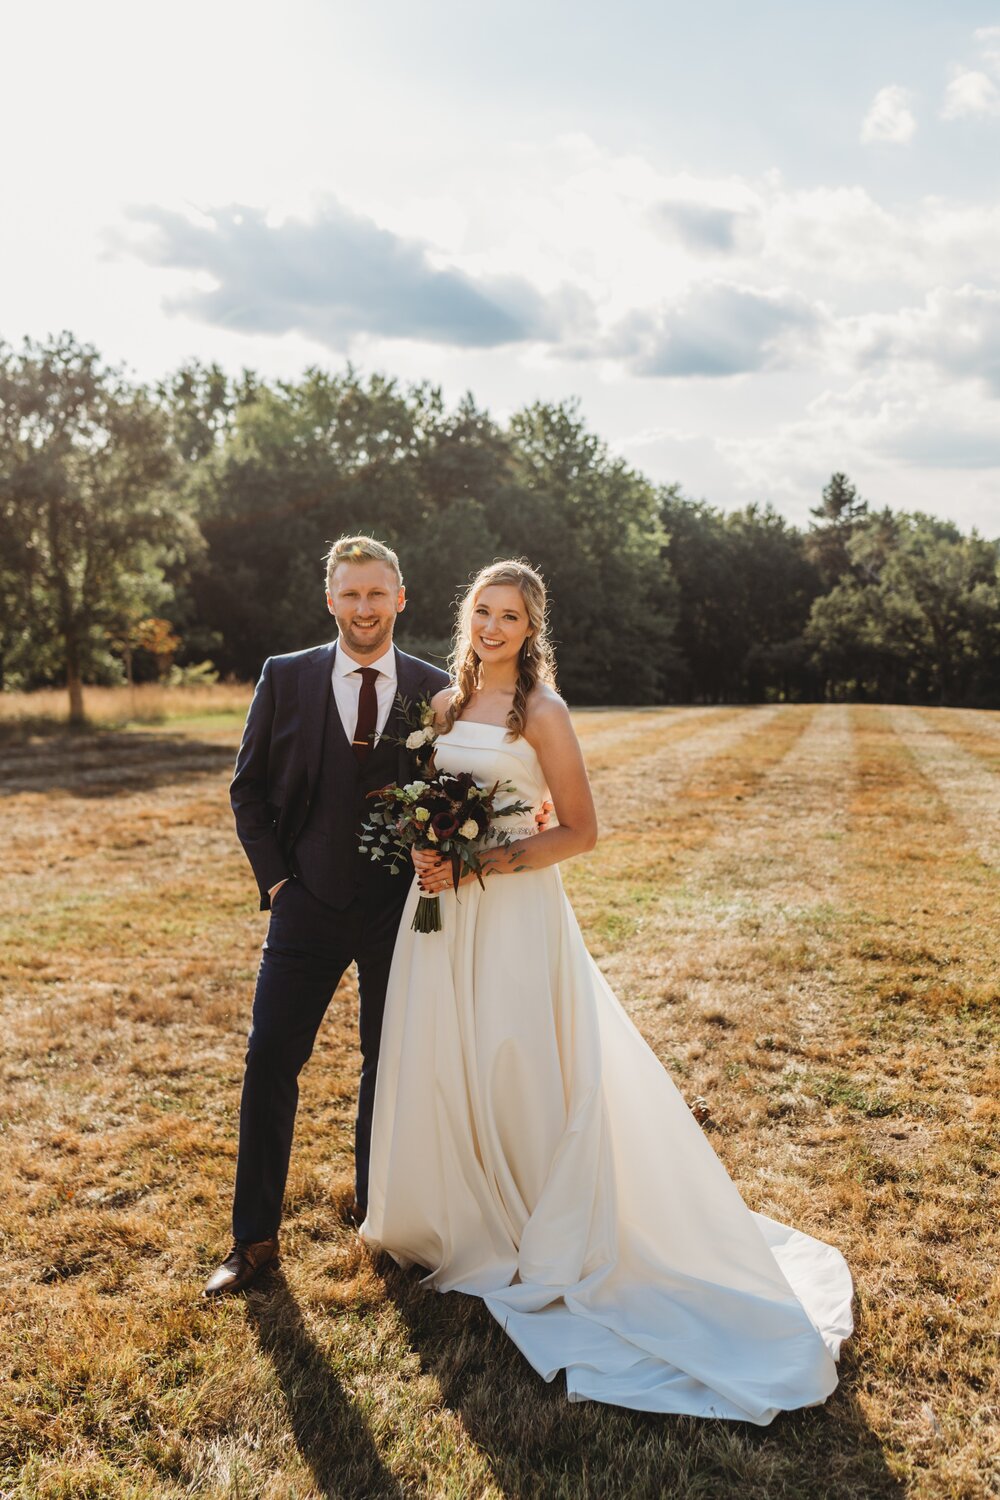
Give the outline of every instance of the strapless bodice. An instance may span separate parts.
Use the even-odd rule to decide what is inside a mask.
[[[498,793],[497,803],[499,807],[514,801],[528,802],[535,811],[549,796],[541,766],[534,748],[522,737],[510,739],[504,726],[460,719],[435,741],[435,763],[438,769],[453,772],[468,771],[480,785],[491,785],[496,781],[510,783],[510,791]],[[519,819],[504,821],[503,830],[521,837],[538,831],[530,814]]]

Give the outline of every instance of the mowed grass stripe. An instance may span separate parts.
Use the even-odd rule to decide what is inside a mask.
[[[997,1395],[995,1348],[998,1300],[995,1272],[1000,1245],[994,1204],[998,1185],[1000,957],[992,940],[998,892],[996,873],[985,867],[937,787],[885,709],[858,708],[859,786],[852,805],[848,892],[856,917],[849,928],[851,955],[843,969],[867,1053],[838,1089],[840,1113],[856,1117],[862,1145],[851,1152],[858,1192],[856,1264],[867,1269],[861,1314],[876,1380],[870,1384],[869,1410],[912,1494],[985,1494],[1000,1465],[1000,1432],[982,1411]]]
[[[894,728],[907,745],[916,762],[934,785],[982,858],[996,868],[1000,868],[1000,745],[993,738],[956,725],[953,715],[942,718],[938,712],[902,707],[890,709],[890,719]]]
[[[714,719],[733,717],[739,709],[714,707],[682,707],[665,709],[647,710],[640,714],[629,714],[616,710],[599,710],[573,713],[573,720],[590,775],[594,777],[619,764],[624,756],[650,754],[661,746],[694,733]]]
[[[956,1014],[961,1022],[989,1015],[1000,994],[1000,953],[994,940],[996,905],[1000,889],[997,871],[983,861],[964,818],[959,820],[911,736],[898,734],[893,711],[856,708],[865,755],[861,785],[852,809],[855,854],[851,868],[855,894],[860,904],[858,950],[873,977],[865,992],[887,1014],[918,1021],[922,1013],[932,1012],[941,1024]],[[878,969],[884,962],[893,975],[883,982]],[[992,782],[988,788],[987,815],[992,809]]]
[[[635,939],[603,965],[653,1046],[683,1078],[685,1093],[726,1090],[732,1104],[760,1094],[752,1114],[782,1130],[795,1125],[796,1093],[813,1098],[784,1077],[790,1058],[800,1067],[830,1060],[826,1044],[831,1030],[843,1025],[830,939],[845,915],[841,893],[844,837],[854,773],[854,750],[848,709],[828,706],[799,721],[800,732],[762,775],[755,794],[740,807],[740,817],[720,821],[709,838],[684,850],[675,879],[649,913]],[[748,1057],[757,1077],[747,1075]]]
[[[1000,711],[987,709],[939,709],[934,711],[936,715],[949,723],[950,731],[960,734],[968,733],[974,736],[982,736],[995,741],[1000,740]]]
[[[770,767],[780,761],[805,728],[814,709],[744,709],[638,762],[622,761],[620,774],[603,789],[598,781],[595,791],[601,833],[596,852],[569,865],[565,872],[568,890],[597,957],[625,941],[678,875],[685,853],[709,841],[720,823],[743,816],[743,804],[755,794]]]
[[[637,742],[627,737],[591,757],[585,748],[585,756],[596,797],[605,801],[605,827],[609,816],[614,818],[622,801],[621,794],[626,784],[620,774],[623,770],[645,791],[652,783],[662,790],[686,773],[687,768],[715,756],[768,721],[778,711],[773,707],[736,707],[705,709],[690,717],[666,720],[652,743],[648,737]]]
[[[652,731],[666,719],[678,720],[700,716],[709,710],[697,704],[677,707],[657,706],[619,709],[611,707],[575,708],[571,712],[580,742],[591,746],[605,740]]]
[[[697,833],[686,832],[676,844],[674,879],[662,887],[660,906],[653,908],[638,948],[656,953],[662,923],[672,924],[690,914],[707,923],[721,955],[727,933],[746,919],[756,929],[768,923],[772,938],[777,929],[796,929],[817,912],[821,929],[832,909],[842,856],[840,847],[852,777],[853,744],[847,708],[823,707],[787,719],[780,737],[765,730],[767,740],[742,747],[758,753],[755,781],[744,774],[734,795],[727,756],[717,786],[723,798],[740,798],[732,807],[722,800],[714,806],[715,817],[705,818],[706,767],[689,791],[696,800],[686,811]],[[679,789],[675,823],[685,820],[685,788]],[[668,984],[667,1004],[677,999]]]
[[[831,1228],[828,1210],[812,1196],[819,1174],[803,1175],[798,1162],[802,1131],[824,1115],[825,1075],[844,1065],[838,1050],[852,1026],[837,984],[831,937],[845,917],[841,889],[845,831],[854,777],[854,745],[848,708],[822,707],[799,719],[800,732],[762,775],[755,794],[740,807],[740,817],[719,821],[710,838],[684,851],[675,881],[651,910],[634,940],[604,961],[604,967],[637,1023],[689,1099],[701,1093],[712,1101],[726,1165],[754,1197],[755,1206],[818,1232]]]
[[[917,710],[928,726],[945,734],[964,749],[982,759],[985,765],[995,771],[1000,771],[1000,712],[983,710],[976,711],[941,708],[929,709],[923,707]]]

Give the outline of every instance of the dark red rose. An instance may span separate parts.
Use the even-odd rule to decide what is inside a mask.
[[[461,803],[466,797],[470,788],[476,783],[470,772],[450,773],[444,772],[438,777],[443,792],[454,801]]]

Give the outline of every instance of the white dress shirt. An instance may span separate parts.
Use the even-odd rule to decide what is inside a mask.
[[[355,661],[338,644],[332,672],[332,682],[335,700],[347,740],[352,743],[357,725],[361,684],[361,664]],[[375,685],[377,702],[376,741],[385,728],[397,690],[396,666],[394,649],[392,644],[380,658],[365,664],[380,672]]]

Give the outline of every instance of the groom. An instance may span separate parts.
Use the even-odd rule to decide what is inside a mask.
[[[297,1075],[310,1055],[320,1023],[344,970],[355,959],[359,978],[359,1025],[362,1060],[355,1133],[356,1200],[352,1211],[359,1224],[366,1211],[371,1123],[383,1007],[395,938],[411,877],[410,869],[396,876],[358,852],[358,831],[367,814],[366,793],[392,782],[410,780],[416,771],[400,741],[404,735],[403,703],[429,697],[449,681],[446,673],[393,647],[393,626],[406,601],[398,560],[392,549],[365,535],[337,540],[327,557],[327,603],[339,626],[337,642],[266,660],[248,715],[231,788],[237,830],[270,916],[255,992],[242,1095],[233,1217],[234,1246],[205,1286],[205,1296],[239,1291],[278,1255],[278,1233],[298,1096]]]

